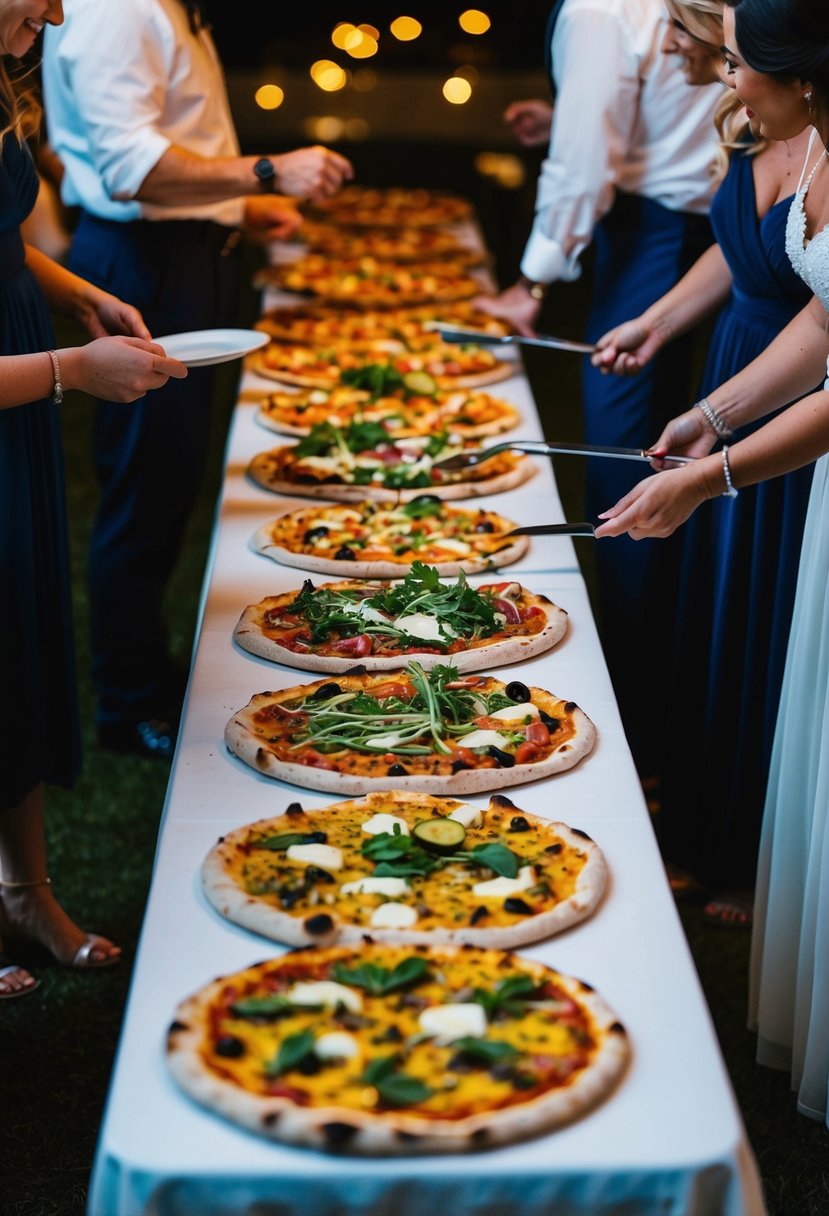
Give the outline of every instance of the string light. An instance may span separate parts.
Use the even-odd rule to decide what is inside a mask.
[[[310,67],[310,75],[319,88],[328,92],[337,91],[345,86],[347,78],[344,69],[331,60],[318,60]]]
[[[457,76],[452,76],[443,85],[443,94],[447,101],[453,104],[463,104],[470,99],[472,91],[470,83],[464,78]]]
[[[279,86],[272,84],[266,84],[257,89],[255,95],[255,100],[257,105],[264,110],[273,110],[278,108],[283,103],[284,97],[284,92]]]
[[[401,41],[408,41],[416,39],[421,33],[423,28],[420,22],[413,18],[408,16],[401,16],[392,21],[390,27],[390,31],[395,38]]]
[[[480,10],[474,9],[470,9],[463,12],[458,18],[460,26],[466,33],[474,35],[480,35],[485,33],[491,28],[491,21],[488,15]]]

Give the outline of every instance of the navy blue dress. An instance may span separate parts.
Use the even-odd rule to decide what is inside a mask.
[[[0,411],[0,812],[16,806],[41,781],[71,786],[80,768],[80,735],[77,709],[62,446],[58,408],[46,400]],[[26,146],[7,135],[0,159],[0,355],[46,351],[54,346],[51,317],[41,289],[25,265],[19,225],[33,208],[38,188],[37,174]]]
[[[668,734],[663,775],[661,839],[664,855],[714,889],[753,885],[766,785],[793,607],[802,538],[812,476],[812,466],[740,491],[737,499],[719,498],[699,509],[683,529],[679,607],[670,683]],[[712,337],[700,395],[713,391],[759,355],[809,300],[811,293],[794,272],[785,251],[785,226],[791,199],[782,200],[758,220],[751,157],[735,155],[713,202],[711,218],[717,240],[734,277],[733,296],[720,315]],[[738,431],[732,443],[763,424],[763,420]]]

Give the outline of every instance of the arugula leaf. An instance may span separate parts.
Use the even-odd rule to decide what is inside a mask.
[[[418,520],[441,514],[442,509],[442,504],[440,500],[427,496],[421,496],[402,506],[401,511],[410,518]]]
[[[490,1064],[514,1057],[520,1054],[517,1048],[504,1041],[484,1039],[471,1036],[465,1036],[454,1041],[452,1046],[469,1059],[484,1064]]]
[[[477,845],[466,855],[477,864],[485,866],[501,876],[512,878],[516,877],[519,867],[519,859],[505,846],[496,842]]]
[[[267,1076],[278,1076],[299,1066],[313,1051],[316,1036],[310,1031],[303,1031],[285,1038],[280,1045],[276,1058],[267,1064],[265,1069]]]
[[[391,364],[367,364],[362,367],[345,369],[340,374],[341,382],[346,385],[369,392],[372,400],[392,395],[397,391],[404,388],[403,377]]]
[[[332,974],[337,982],[364,988],[372,995],[383,995],[414,985],[428,978],[429,974],[427,962],[424,958],[414,956],[402,961],[392,970],[373,964],[359,964],[351,970],[338,962],[332,969]]]
[[[363,842],[361,848],[362,854],[375,863],[375,875],[380,876],[396,876],[425,875],[431,872],[440,862],[437,856],[431,855],[409,836],[396,832],[394,834],[380,833]]]
[[[285,997],[274,994],[269,996],[243,998],[233,1003],[230,1007],[231,1013],[235,1016],[245,1018],[277,1018],[292,1010],[291,1004]]]
[[[286,833],[262,838],[254,843],[253,848],[274,851],[283,851],[295,845],[300,845],[310,842],[317,842],[319,838],[319,832],[311,832],[309,833]]]

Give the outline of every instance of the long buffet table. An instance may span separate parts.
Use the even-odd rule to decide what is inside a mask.
[[[362,1213],[419,1216],[435,1211],[498,1216],[503,1213],[656,1216],[760,1216],[764,1210],[758,1176],[660,858],[628,748],[571,540],[539,538],[509,571],[570,613],[569,632],[556,649],[524,664],[497,670],[502,679],[518,678],[578,702],[598,726],[596,749],[574,770],[507,791],[519,807],[582,828],[601,845],[610,867],[609,891],[592,919],[523,952],[594,984],[628,1026],[633,1060],[618,1089],[591,1113],[554,1133],[501,1149],[468,1155],[380,1159],[330,1157],[261,1140],[198,1107],[181,1094],[166,1074],[162,1044],[177,1001],[215,977],[257,962],[280,949],[221,919],[202,896],[198,870],[206,851],[225,831],[278,812],[297,798],[309,809],[332,799],[263,777],[228,753],[222,741],[225,721],[255,693],[317,678],[252,657],[231,642],[232,629],[245,605],[302,584],[302,571],[278,565],[248,548],[259,525],[309,500],[276,498],[245,479],[249,458],[280,440],[255,422],[256,400],[273,386],[245,371],[227,445],[225,475],[205,582],[194,664],[164,811],[150,893],[90,1191],[89,1216],[275,1216]],[[512,492],[477,501],[522,523],[563,519],[551,467],[540,461],[536,477]],[[517,361],[515,375],[494,389],[522,410],[524,437],[543,437],[528,384]],[[485,806],[488,796],[467,799]]]

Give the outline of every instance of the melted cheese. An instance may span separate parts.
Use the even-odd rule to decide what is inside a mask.
[[[308,982],[297,982],[290,988],[286,995],[289,1002],[294,1005],[304,1007],[311,1006],[336,1009],[340,1004],[353,1013],[360,1013],[363,1007],[363,998],[359,991],[333,981],[312,981]]]
[[[393,877],[382,877],[368,876],[361,879],[343,884],[340,888],[340,895],[359,894],[374,894],[386,896],[393,898],[405,894],[408,889],[408,884],[405,879]]]
[[[505,741],[504,735],[497,730],[479,729],[457,738],[461,746],[473,749],[492,746],[503,748]]]
[[[360,1047],[356,1037],[346,1032],[334,1031],[320,1035],[314,1042],[314,1052],[320,1060],[345,1060],[357,1057],[360,1053]]]
[[[369,835],[386,834],[394,835],[396,826],[402,835],[410,835],[410,830],[407,821],[401,817],[386,813],[378,813],[361,825],[361,830]]]
[[[341,850],[335,847],[319,843],[313,843],[302,845],[292,845],[287,850],[287,860],[298,862],[305,865],[314,865],[326,870],[338,870],[343,868],[343,856]]]
[[[396,627],[407,635],[429,641],[441,641],[445,635],[451,637],[457,636],[455,631],[445,622],[439,622],[437,618],[425,613],[411,613],[398,617],[395,623]]]
[[[516,721],[522,722],[528,718],[537,719],[539,716],[539,710],[532,702],[528,701],[520,704],[505,707],[496,711],[489,716],[494,719],[504,720],[509,722]]]
[[[516,879],[503,876],[475,884],[472,889],[474,895],[481,898],[504,898],[527,890],[536,885],[535,869],[531,866],[524,866],[519,869]]]
[[[462,804],[451,812],[447,817],[460,823],[466,828],[483,826],[484,819],[482,811],[478,808],[469,804]]]
[[[370,924],[375,928],[385,928],[390,929],[411,927],[416,923],[418,918],[416,910],[410,905],[389,901],[376,908],[370,917]]]
[[[472,1002],[441,1005],[424,1009],[419,1016],[419,1025],[424,1034],[435,1037],[437,1042],[445,1044],[466,1036],[483,1037],[487,1032],[487,1023],[485,1011],[481,1004]]]

